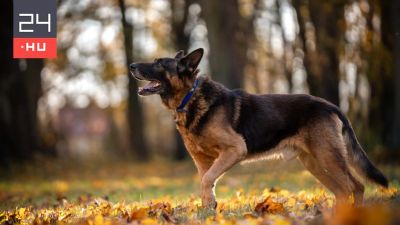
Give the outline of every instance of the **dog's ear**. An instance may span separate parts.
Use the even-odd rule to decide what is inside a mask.
[[[177,52],[174,58],[176,59],[180,59],[184,57],[184,52],[185,51],[181,50]]]
[[[197,68],[201,60],[204,53],[204,52],[203,48],[200,48],[193,51],[182,58],[178,61],[178,67],[177,65],[178,71],[178,73],[182,74],[183,73],[188,73],[191,75]]]

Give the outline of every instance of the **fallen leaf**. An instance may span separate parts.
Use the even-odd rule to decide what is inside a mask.
[[[128,222],[130,222],[134,220],[141,220],[147,217],[148,217],[149,210],[150,209],[142,207],[144,208],[135,209],[137,210],[132,211],[129,217],[128,218]]]
[[[260,215],[262,215],[266,213],[275,214],[280,214],[284,212],[284,209],[283,204],[274,202],[270,197],[267,197],[264,201],[257,204],[255,208],[255,212]]]
[[[175,223],[173,224],[177,223],[177,222],[176,218],[175,218],[165,210],[162,210],[161,216],[168,222],[171,223]]]

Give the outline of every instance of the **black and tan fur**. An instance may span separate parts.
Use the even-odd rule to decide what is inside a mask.
[[[281,158],[285,159],[298,158],[309,171],[323,184],[332,191],[339,202],[347,201],[350,196],[354,196],[355,204],[363,202],[364,185],[354,177],[350,169],[353,168],[359,175],[385,187],[389,184],[385,177],[370,161],[357,140],[351,125],[339,108],[323,99],[309,95],[301,94],[274,94],[258,95],[250,94],[242,90],[230,90],[207,77],[199,76],[200,83],[193,96],[187,104],[185,112],[177,112],[176,109],[185,95],[191,88],[198,72],[197,67],[203,55],[203,49],[198,49],[185,56],[181,50],[174,58],[165,58],[157,59],[152,63],[137,63],[131,64],[131,72],[136,79],[152,81],[152,83],[139,91],[139,95],[159,94],[165,106],[172,111],[179,131],[189,152],[195,163],[201,178],[201,194],[203,205],[207,207],[216,207],[214,187],[218,178],[238,162],[263,158]]]

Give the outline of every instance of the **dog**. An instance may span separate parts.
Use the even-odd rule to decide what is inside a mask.
[[[161,97],[162,102],[172,113],[175,119],[176,126],[183,139],[185,145],[197,168],[201,181],[201,192],[202,206],[213,209],[217,205],[214,188],[219,177],[236,164],[243,161],[267,158],[276,158],[287,159],[298,158],[307,170],[312,174],[328,189],[335,195],[336,203],[347,202],[352,198],[352,203],[357,205],[363,203],[364,186],[354,175],[354,173],[386,188],[388,187],[388,180],[370,161],[358,141],[349,121],[337,106],[321,98],[305,94],[268,94],[260,95],[250,94],[242,90],[231,90],[205,76],[197,76],[199,72],[198,67],[203,55],[204,50],[200,48],[185,55],[183,51],[179,51],[174,58],[159,58],[149,63],[131,63],[130,72],[136,79],[148,81],[147,85],[139,88],[138,95],[145,96],[157,94]]]

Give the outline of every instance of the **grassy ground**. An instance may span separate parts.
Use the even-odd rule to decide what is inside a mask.
[[[216,188],[218,207],[216,212],[205,210],[200,207],[199,190],[199,181],[193,163],[189,161],[178,163],[159,161],[143,164],[136,164],[129,162],[94,162],[88,163],[48,162],[44,161],[19,168],[12,172],[13,175],[0,181],[0,224],[20,223],[24,224],[68,224],[72,223],[87,224],[148,224],[163,223],[222,224],[257,224],[261,223],[276,224],[336,224],[340,224],[340,214],[343,220],[377,221],[381,224],[393,222],[397,214],[392,212],[400,205],[400,198],[396,191],[400,186],[400,167],[382,167],[391,180],[391,189],[385,191],[379,190],[373,185],[368,185],[366,191],[367,207],[359,209],[341,207],[332,219],[332,206],[334,201],[331,194],[325,191],[319,183],[295,161],[289,164],[270,162],[261,162],[235,167],[222,178]]]

